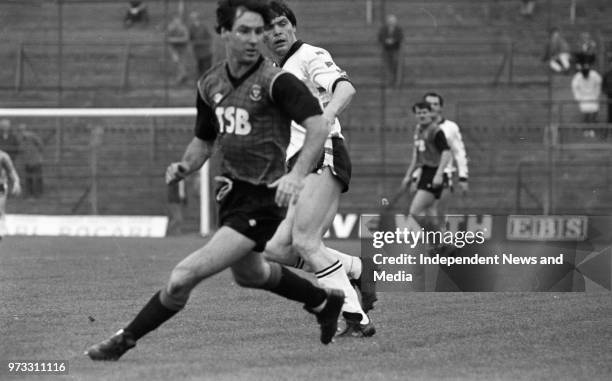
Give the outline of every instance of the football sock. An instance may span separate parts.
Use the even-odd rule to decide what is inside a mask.
[[[271,271],[269,279],[267,283],[264,287],[270,291],[288,299],[304,303],[305,307],[309,309],[317,309],[317,307],[323,307],[327,298],[327,294],[325,290],[316,286],[308,280],[297,275],[285,267],[275,263],[270,263],[270,267]]]
[[[356,292],[350,283],[340,260],[338,260],[326,268],[315,273],[318,281],[324,288],[341,289],[345,294],[344,304],[342,308],[342,312],[361,314],[362,318],[361,323],[366,325],[369,321],[367,315],[363,312]]]
[[[137,340],[154,330],[177,313],[182,308],[172,309],[162,304],[161,297],[162,291],[157,291],[153,296],[132,321],[132,322],[123,330],[132,334],[135,340]]]
[[[300,257],[298,256],[296,264],[294,266],[295,268],[300,269],[304,269],[305,264],[304,260]]]
[[[7,229],[4,215],[3,215],[1,216],[0,217],[0,237],[1,237],[7,234]]]
[[[329,252],[342,262],[343,267],[349,279],[357,279],[361,276],[362,268],[362,262],[360,258],[340,252],[340,251],[327,247],[325,248]]]

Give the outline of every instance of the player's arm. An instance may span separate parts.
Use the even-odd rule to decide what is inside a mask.
[[[460,130],[458,126],[456,126],[456,133],[455,138],[450,145],[456,164],[458,172],[458,183],[461,190],[463,194],[466,194],[469,188],[468,182],[469,174],[467,154],[463,140]]]
[[[333,123],[338,116],[348,107],[353,97],[356,93],[354,86],[348,80],[341,80],[336,83],[335,88],[330,101],[324,109],[323,114],[326,119],[329,123]]]
[[[447,141],[451,149],[452,155],[456,162],[458,173],[460,183],[461,182],[467,182],[468,176],[468,163],[466,151],[465,147],[459,127],[455,123],[451,123],[452,128],[448,131],[445,130]]]
[[[414,143],[413,148],[412,155],[410,164],[406,172],[404,177],[401,182],[401,189],[407,189],[410,184],[413,172],[414,172],[416,168],[417,156],[417,147]]]
[[[0,165],[5,172],[8,176],[9,184],[11,191],[12,195],[19,195],[21,192],[20,179],[13,163],[10,157],[7,153],[0,151]]]
[[[331,123],[347,108],[356,92],[356,91],[345,71],[338,67],[333,60],[330,54],[324,50],[319,49],[309,62],[307,63],[306,68],[309,77],[317,86],[327,90],[332,96],[328,104],[324,105],[323,116]]]
[[[211,157],[213,150],[214,142],[217,136],[216,121],[212,108],[205,103],[198,92],[196,103],[197,113],[195,129],[195,135],[187,147],[180,162],[171,163],[166,170],[166,183],[169,184],[183,179],[199,169]]]
[[[448,166],[452,159],[452,153],[444,133],[441,129],[436,133],[434,143],[437,149],[441,152],[441,156],[440,161],[433,179],[432,180],[432,184],[434,187],[438,187],[442,185],[443,181],[443,176],[445,168]]]
[[[306,131],[305,141],[297,160],[291,171],[269,186],[277,186],[276,201],[279,205],[288,205],[292,196],[297,196],[303,185],[303,180],[313,167],[320,155],[325,141],[330,131],[330,125],[323,117],[318,101],[301,81],[289,73],[282,73],[276,77],[272,85],[271,92],[272,98],[281,110],[293,120],[304,127]]]

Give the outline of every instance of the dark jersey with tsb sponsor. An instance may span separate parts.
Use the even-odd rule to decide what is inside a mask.
[[[432,125],[426,126],[417,125],[414,137],[414,142],[417,152],[417,166],[439,167],[442,151],[450,149],[444,133],[436,122],[431,124]]]
[[[221,170],[224,175],[256,185],[269,184],[285,174],[285,157],[290,135],[291,120],[301,123],[309,117],[323,113],[318,102],[303,83],[294,76],[277,68],[269,60],[261,59],[240,78],[235,78],[231,75],[225,62],[220,63],[212,68],[198,81],[197,110],[198,110],[195,131],[196,137],[208,141],[217,140],[222,157]]]

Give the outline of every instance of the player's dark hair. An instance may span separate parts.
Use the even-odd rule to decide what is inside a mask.
[[[425,101],[427,97],[435,97],[439,100],[440,106],[442,106],[444,105],[444,101],[442,96],[440,94],[433,92],[429,92],[425,94],[422,99]]]
[[[426,110],[432,111],[431,105],[427,102],[423,101],[418,101],[420,102],[415,103],[412,108],[412,111],[416,113],[417,109],[428,109]]]
[[[217,22],[215,29],[217,33],[221,33],[221,29],[231,30],[233,26],[239,9],[247,10],[261,15],[264,21],[264,24],[269,24],[271,20],[271,16],[269,4],[268,0],[219,0],[216,12]]]
[[[272,14],[272,18],[283,16],[287,17],[287,19],[292,23],[293,27],[297,27],[297,21],[296,17],[294,13],[291,9],[284,1],[280,0],[271,0],[270,3],[270,7]]]

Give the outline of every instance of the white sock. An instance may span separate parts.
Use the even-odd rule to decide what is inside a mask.
[[[361,276],[362,268],[362,263],[360,258],[347,254],[341,252],[332,248],[326,247],[326,250],[340,260],[344,268],[349,279],[357,279]]]
[[[6,221],[4,216],[0,216],[0,237],[1,237],[7,234],[8,230],[7,231]]]
[[[354,313],[359,313],[362,317],[361,323],[366,325],[369,321],[368,317],[362,309],[356,292],[351,285],[343,267],[342,262],[338,260],[330,266],[315,273],[315,274],[320,285],[326,288],[337,289],[341,289],[345,295],[344,303],[342,309],[343,312]]]

